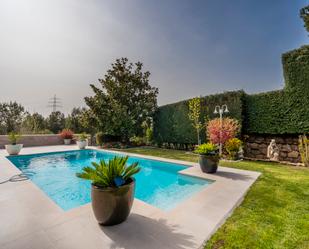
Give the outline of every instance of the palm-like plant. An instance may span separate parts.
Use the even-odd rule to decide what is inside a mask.
[[[14,132],[10,132],[8,135],[8,139],[12,145],[16,145],[19,140],[20,140],[21,136],[21,135]]]
[[[115,156],[115,157],[107,162],[102,160],[98,163],[92,161],[92,167],[90,166],[84,167],[82,173],[76,173],[77,177],[84,179],[91,180],[94,185],[98,187],[104,188],[111,187],[118,187],[123,185],[127,183],[132,176],[140,171],[140,167],[138,165],[138,161],[128,166],[127,165],[128,156],[124,157],[119,157]]]

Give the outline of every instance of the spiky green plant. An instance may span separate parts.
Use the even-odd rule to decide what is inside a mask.
[[[309,140],[306,135],[302,135],[304,136],[299,136],[299,151],[301,156],[302,162],[303,162],[305,166],[309,167]]]
[[[8,139],[12,145],[16,145],[19,140],[21,139],[21,135],[14,132],[10,132],[8,135]]]
[[[84,179],[91,180],[94,185],[98,187],[104,188],[111,187],[118,187],[125,184],[130,180],[132,176],[140,171],[140,167],[138,166],[138,162],[133,163],[127,167],[128,156],[122,157],[115,156],[115,157],[107,162],[102,160],[98,163],[92,161],[92,167],[88,166],[83,168],[83,172],[75,174],[78,177]]]
[[[77,135],[78,141],[86,141],[88,137],[88,135],[84,132],[82,133]]]
[[[216,153],[218,149],[218,148],[215,144],[209,143],[206,143],[202,144],[196,147],[197,148],[193,151],[196,153],[202,155],[211,155],[216,154]]]

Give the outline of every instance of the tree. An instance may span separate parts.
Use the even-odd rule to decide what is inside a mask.
[[[68,115],[65,121],[65,127],[72,130],[76,133],[80,133],[85,132],[86,127],[83,126],[82,119],[84,112],[88,111],[85,109],[87,108],[73,108],[71,112],[72,113]]]
[[[201,144],[200,133],[201,130],[203,126],[201,122],[200,121],[201,103],[201,102],[200,98],[197,97],[190,100],[189,101],[189,112],[188,114],[189,118],[192,122],[192,124],[196,131],[197,135],[197,141],[199,145]]]
[[[109,135],[121,136],[123,141],[129,141],[129,138],[135,135],[140,135],[143,133],[142,124],[147,118],[152,117],[157,106],[157,99],[158,89],[150,86],[149,81],[150,71],[142,72],[143,64],[140,62],[134,63],[129,63],[127,58],[116,59],[116,62],[112,64],[112,68],[106,74],[103,79],[99,79],[101,87],[97,87],[92,84],[90,86],[94,92],[94,96],[86,97],[85,101],[94,117],[97,129]]]
[[[16,102],[10,102],[8,103],[0,103],[0,133],[3,134],[8,134],[9,132],[16,131],[14,132],[19,131],[25,112],[24,107]]]
[[[55,111],[57,112],[52,112],[48,117],[46,121],[48,129],[55,134],[59,133],[61,131],[65,128],[65,118],[64,114],[59,111]]]
[[[309,5],[307,6],[306,6],[300,10],[300,16],[303,20],[304,22],[304,26],[309,33]]]
[[[25,133],[35,133],[33,134],[44,132],[46,128],[45,120],[43,116],[41,114],[37,113],[32,113],[34,114],[27,113],[22,123],[22,132]]]

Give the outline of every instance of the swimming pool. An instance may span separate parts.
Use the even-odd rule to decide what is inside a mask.
[[[91,186],[90,181],[78,178],[74,175],[81,171],[84,166],[89,166],[92,161],[108,160],[119,154],[96,150],[77,150],[79,151],[56,152],[30,155],[12,156],[7,157],[12,163],[24,173],[29,173],[31,181],[33,182],[41,189],[59,206],[66,211],[90,202],[91,200],[90,190]],[[183,175],[178,173],[187,167],[183,165],[148,159],[130,156],[128,161],[129,165],[133,162],[138,162],[142,170],[135,176],[136,182],[135,198],[139,199],[151,205],[167,211],[173,208],[178,204],[209,185],[213,181]]]

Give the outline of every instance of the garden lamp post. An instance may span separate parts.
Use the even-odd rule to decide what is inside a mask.
[[[220,125],[219,142],[220,142],[219,145],[219,153],[221,157],[222,154],[222,131],[223,127],[221,126],[223,126],[222,119],[223,113],[227,113],[229,112],[228,108],[226,104],[225,104],[220,107],[219,105],[215,107],[214,114],[219,114],[220,118]]]

